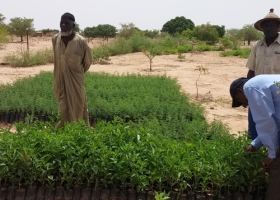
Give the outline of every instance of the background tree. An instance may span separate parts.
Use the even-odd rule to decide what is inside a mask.
[[[96,27],[96,31],[97,37],[99,37],[103,38],[103,39],[108,41],[108,38],[111,37],[115,37],[117,35],[117,31],[116,27],[113,26],[108,24],[101,24]]]
[[[75,26],[73,30],[75,32],[80,33],[81,30],[78,23],[75,23]]]
[[[86,37],[93,38],[97,37],[97,32],[96,27],[86,27],[84,30],[84,34]]]
[[[209,23],[205,24],[203,24],[199,26],[197,26],[192,30],[193,34],[194,37],[201,41],[204,41],[209,44],[214,44],[218,42],[219,40],[219,34],[215,27],[214,27]]]
[[[147,30],[143,31],[145,37],[148,37],[152,39],[155,38],[159,37],[159,30]]]
[[[0,24],[4,24],[4,20],[6,19],[0,12]]]
[[[7,27],[5,25],[0,23],[0,47],[1,47],[10,40],[8,38],[8,34]]]
[[[189,19],[184,18],[186,17],[180,16],[182,17],[177,17],[174,19],[169,20],[169,21],[164,24],[161,30],[161,32],[166,32],[172,35],[174,35],[176,33],[180,34],[185,30],[189,29],[192,30],[195,26],[193,22]]]
[[[212,25],[212,27],[214,27],[217,31],[219,35],[220,38],[224,38],[222,37],[224,36],[226,31],[225,32],[225,27],[223,24],[222,26],[216,25]]]
[[[247,41],[247,44],[250,45],[251,41],[253,41],[261,39],[263,37],[263,33],[255,29],[253,25],[244,25],[242,29],[241,29],[239,33],[240,37],[242,37],[245,45],[245,41]]]
[[[124,24],[121,24],[121,29],[119,29],[118,35],[121,37],[128,38],[132,36],[136,31],[138,29],[134,29],[136,28],[134,24],[132,23],[128,23]]]
[[[103,38],[103,39],[108,41],[108,38],[111,37],[115,37],[117,35],[117,31],[116,27],[113,26],[108,24],[101,24],[96,27],[86,27],[83,32],[84,32],[84,35],[90,39],[90,38],[94,38],[99,37]]]
[[[232,43],[233,44],[233,48],[235,49],[240,47],[241,41],[243,41],[243,38],[241,34],[240,33],[240,29],[228,29],[228,31],[227,29],[224,37],[228,38]]]
[[[57,33],[60,31],[56,29],[51,29],[47,28],[49,29],[43,29],[40,31],[44,34],[51,33]]]
[[[13,35],[20,36],[21,38],[21,43],[23,40],[23,36],[27,34],[27,31],[32,32],[34,31],[33,23],[33,19],[21,18],[18,17],[10,19],[10,21],[9,26],[8,24],[10,34],[15,34]]]
[[[181,35],[184,37],[188,38],[189,39],[193,38],[194,36],[193,35],[193,31],[189,29],[187,29],[183,31]]]

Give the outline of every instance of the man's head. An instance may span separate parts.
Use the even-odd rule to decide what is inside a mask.
[[[230,86],[230,94],[232,98],[232,107],[238,107],[242,105],[243,107],[247,107],[248,105],[248,101],[245,95],[244,94],[243,89],[243,85],[250,79],[244,78],[240,78],[233,81]]]
[[[276,36],[279,31],[280,33],[280,19],[277,15],[273,13],[274,9],[270,9],[270,13],[267,15],[262,19],[257,21],[254,25],[255,28],[260,31],[264,31],[263,32],[266,38],[271,38]]]
[[[70,36],[73,32],[73,30],[75,26],[75,17],[70,13],[64,13],[61,17],[60,25],[61,31],[61,36]]]

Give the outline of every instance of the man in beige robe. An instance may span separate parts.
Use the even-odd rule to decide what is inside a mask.
[[[75,26],[75,19],[73,15],[69,13],[65,13],[61,18],[60,24],[61,32],[55,35],[52,39],[54,54],[54,90],[56,99],[58,103],[59,111],[61,117],[61,121],[56,125],[56,128],[64,127],[65,123],[68,122],[78,121],[79,119],[83,119],[89,125],[88,113],[84,81],[84,75],[88,70],[92,62],[92,57],[91,50],[88,45],[85,39],[81,36],[73,31],[73,29]]]

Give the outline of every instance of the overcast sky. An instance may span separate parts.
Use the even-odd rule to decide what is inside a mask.
[[[48,28],[53,29],[59,29],[59,23],[61,15],[66,12],[73,13],[81,29],[88,27],[96,26],[99,24],[109,24],[115,26],[118,30],[120,27],[120,23],[134,23],[136,27],[142,30],[151,30],[155,29],[160,30],[166,22],[178,16],[182,16],[193,21],[195,25],[204,24],[208,22],[213,25],[224,25],[226,29],[235,28],[241,28],[246,24],[252,24],[258,20],[265,17],[269,12],[269,8],[274,8],[274,13],[280,16],[280,0],[43,0],[1,0],[0,13],[6,17],[5,23],[9,23],[10,18],[19,17],[34,18],[34,29],[39,30]]]

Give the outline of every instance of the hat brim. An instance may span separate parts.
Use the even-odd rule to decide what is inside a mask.
[[[265,19],[258,20],[254,25],[255,28],[260,31],[263,31],[262,27],[261,29],[261,24],[263,21],[270,20],[275,20],[280,22],[280,18],[263,18]],[[280,26],[279,24],[278,32],[280,32]]]
[[[239,107],[243,104],[237,101],[233,98],[232,99],[232,108],[233,108]]]

